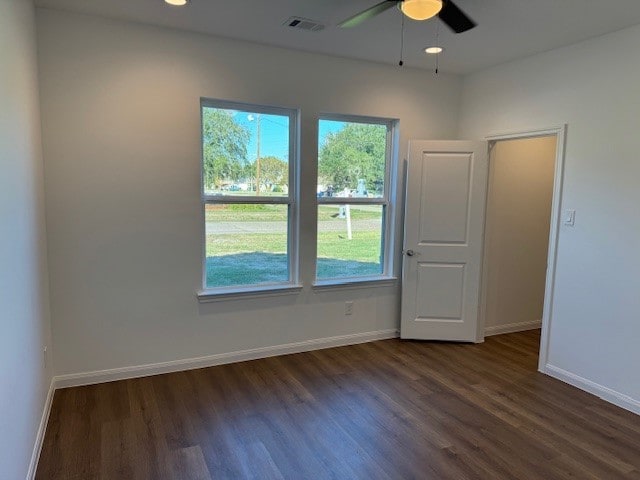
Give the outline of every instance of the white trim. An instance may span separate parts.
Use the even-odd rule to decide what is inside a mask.
[[[288,205],[293,203],[289,196],[251,196],[221,195],[217,195],[203,194],[202,201],[207,204],[228,204],[232,203],[237,204],[269,204]]]
[[[319,291],[365,288],[386,287],[397,286],[397,277],[392,276],[388,277],[384,276],[372,276],[370,277],[363,277],[359,278],[353,277],[341,279],[337,279],[333,278],[329,280],[317,280],[312,286],[312,290],[316,292]]]
[[[545,286],[545,294],[543,310],[541,340],[539,358],[539,367],[548,364],[550,339],[553,309],[553,302],[555,291],[555,284],[559,235],[561,220],[561,211],[565,157],[567,124],[557,130],[556,160],[552,201],[552,212],[549,239],[549,247],[547,265],[547,272]]]
[[[545,285],[545,294],[541,329],[542,327],[538,368],[540,372],[545,372],[545,367],[548,362],[550,337],[552,318],[557,259],[558,242],[561,218],[561,209],[564,171],[566,143],[567,124],[564,125],[538,129],[491,134],[485,137],[490,143],[495,141],[538,137],[555,135],[557,140],[556,147],[556,155],[552,204],[547,263],[547,271]],[[484,325],[484,304],[481,309],[482,325]]]
[[[638,400],[609,388],[598,384],[582,377],[550,364],[546,364],[541,370],[541,372],[575,387],[597,396],[603,400],[634,413],[640,415],[640,400]]]
[[[322,338],[274,346],[264,347],[181,360],[136,366],[58,376],[54,378],[56,388],[62,388],[80,386],[168,373],[208,367],[269,357],[369,342],[399,337],[397,329],[375,331]]]
[[[541,328],[542,322],[541,320],[535,320],[533,321],[521,322],[502,325],[489,326],[485,328],[484,336],[490,336],[517,332],[537,329]]]
[[[224,287],[216,289],[201,290],[196,293],[199,303],[208,303],[228,300],[232,300],[240,298],[244,300],[248,299],[274,296],[293,295],[300,293],[303,288],[302,284],[284,284],[280,285],[275,284],[271,285],[261,285],[242,287]]]
[[[54,393],[56,388],[55,379],[52,379],[49,387],[36,437],[27,475],[26,480],[33,480],[35,477],[40,456],[51,409]]]
[[[548,136],[557,135],[560,131],[564,131],[566,129],[566,125],[554,126],[547,128],[527,130],[508,131],[500,133],[496,133],[488,135],[484,139],[490,142],[501,140],[532,138],[543,136]]]
[[[344,205],[348,204],[369,205],[376,205],[389,206],[389,201],[384,197],[353,197],[335,196],[330,197],[323,197],[317,198],[318,205]]]

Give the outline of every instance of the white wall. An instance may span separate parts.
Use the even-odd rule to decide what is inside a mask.
[[[464,82],[460,137],[479,138],[492,133],[568,124],[565,176],[562,207],[577,210],[575,228],[562,226],[560,230],[557,272],[552,318],[549,363],[555,373],[594,391],[598,391],[640,412],[640,378],[636,367],[640,364],[640,252],[639,180],[640,176],[640,137],[638,133],[640,113],[640,64],[638,60],[640,26],[511,63],[469,76]]]
[[[398,328],[399,320],[398,286],[316,293],[308,289],[315,251],[314,203],[315,199],[316,117],[321,112],[400,118],[401,158],[409,138],[450,138],[455,136],[460,87],[459,78],[427,72],[290,51],[178,31],[40,9],[38,16],[41,83],[51,284],[52,310],[57,375],[146,364],[342,335]],[[305,289],[300,295],[198,304],[194,294],[200,286],[201,210],[199,199],[199,97],[206,97],[302,108],[302,252]],[[344,317],[344,300],[355,300],[354,316]]]
[[[539,327],[543,311],[551,210],[556,156],[556,136],[543,137],[498,141],[491,150],[489,185],[485,234],[485,249],[483,290],[486,297],[485,310],[485,330],[488,335]]]
[[[26,477],[51,378],[51,368],[45,368],[43,358],[43,346],[51,347],[49,323],[40,126],[39,118],[34,9],[30,0],[0,0],[0,306],[0,478],[18,479]]]

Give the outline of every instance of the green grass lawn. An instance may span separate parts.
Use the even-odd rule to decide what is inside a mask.
[[[378,229],[373,231],[366,231],[354,232],[352,240],[348,240],[344,234],[339,234],[336,232],[319,232],[318,236],[317,253],[318,257],[331,259],[372,263],[379,263],[380,259],[381,233]]]
[[[348,240],[345,234],[337,232],[319,232],[318,237],[318,257],[369,262],[379,262],[380,240],[380,231],[376,231],[354,232],[352,240]],[[275,233],[271,234],[252,234],[240,236],[232,234],[224,235],[208,235],[206,247],[207,257],[219,256],[240,253],[264,252],[268,253],[283,254],[287,253],[286,234],[282,233]]]
[[[250,222],[261,221],[287,221],[288,210],[286,206],[282,205],[257,205],[230,204],[226,205],[208,205],[205,214],[205,222],[243,221]],[[380,217],[380,212],[379,207],[357,206],[351,205],[351,216],[352,220],[376,219]],[[322,205],[318,207],[318,221],[332,220],[339,211],[339,206],[327,205]]]
[[[215,287],[256,283],[285,282],[288,278],[286,234],[282,233],[267,234],[231,235],[208,235],[206,248],[207,256],[207,287]],[[319,232],[318,237],[318,255],[317,274],[318,278],[330,278],[353,277],[379,274],[383,271],[379,257],[380,251],[381,235],[379,230],[354,232],[352,240],[348,240],[344,234],[339,232]]]
[[[206,241],[207,271],[207,287],[216,287],[249,284],[286,282],[288,278],[286,221],[287,223],[287,205],[209,205],[206,210],[206,222],[213,225],[228,224],[240,233],[208,233]],[[355,277],[379,274],[382,270],[380,258],[381,236],[380,224],[381,206],[351,206],[351,219],[355,222],[352,240],[346,238],[346,220],[337,218],[339,206],[323,205],[318,207],[318,216],[321,227],[318,233],[318,255],[317,278]],[[283,222],[279,224],[271,224],[266,228],[250,227],[258,222]],[[221,232],[235,231],[222,228]]]
[[[279,254],[287,254],[287,237],[285,233],[274,233],[272,234],[259,234],[237,235],[233,234],[217,235],[207,235],[206,248],[207,257],[212,257],[243,253],[261,252]]]

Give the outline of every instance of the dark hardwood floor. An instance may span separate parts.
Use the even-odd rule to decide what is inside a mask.
[[[469,345],[389,340],[132,380],[56,391],[37,474],[37,479],[325,479],[640,479],[640,418],[567,385],[536,372],[539,331],[489,337],[484,345]]]

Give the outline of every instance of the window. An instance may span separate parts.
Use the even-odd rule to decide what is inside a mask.
[[[317,283],[343,281],[350,279],[368,279],[391,276],[391,261],[388,247],[391,237],[390,176],[395,122],[381,119],[336,116],[320,118],[318,128],[318,172],[317,187],[318,221],[316,275]]]
[[[209,100],[203,100],[201,105],[202,135],[202,198],[205,227],[203,282],[205,292],[220,293],[292,286],[297,283],[296,166],[297,111],[288,109],[256,106]]]

